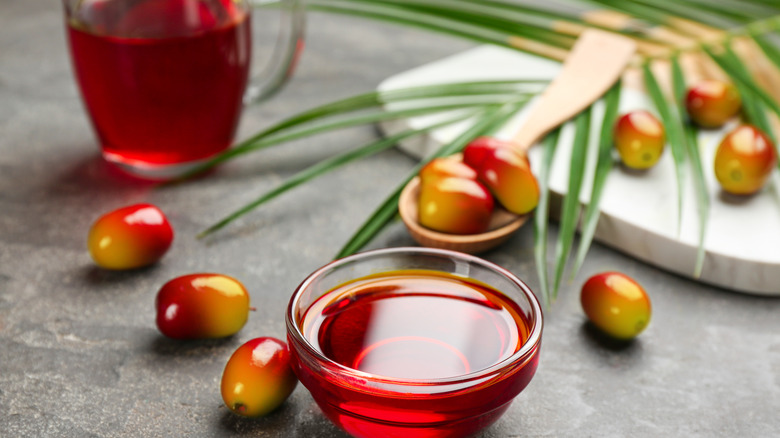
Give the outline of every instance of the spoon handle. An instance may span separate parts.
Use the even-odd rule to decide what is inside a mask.
[[[529,116],[513,140],[523,151],[527,150],[547,133],[589,106],[607,91],[618,79],[632,58],[636,48],[635,42],[628,38],[602,31],[590,29],[581,34],[563,64],[561,72],[554,78],[531,111]]]

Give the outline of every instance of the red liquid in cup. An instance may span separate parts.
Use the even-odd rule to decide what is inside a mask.
[[[476,372],[490,367],[510,357],[522,347],[528,337],[531,326],[524,312],[513,302],[490,287],[448,274],[429,271],[403,270],[366,277],[338,287],[319,298],[302,317],[302,332],[311,344],[326,357],[344,366],[378,376],[418,380],[450,378]],[[303,383],[313,394],[326,415],[353,435],[360,437],[397,436],[405,438],[466,436],[495,421],[534,375],[538,355],[497,378],[488,379],[469,389],[454,385],[443,392],[434,393],[424,385],[409,385],[400,395],[374,386],[367,381],[326,378],[328,371],[315,371],[300,360],[296,372]]]
[[[251,34],[248,12],[233,5],[232,0],[119,0],[104,2],[86,0],[69,18],[68,28],[74,67],[84,100],[106,157],[111,161],[132,165],[169,165],[204,159],[225,149],[231,144],[238,122],[250,64]]]

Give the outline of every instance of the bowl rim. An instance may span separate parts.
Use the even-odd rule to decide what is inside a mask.
[[[287,334],[312,357],[320,364],[326,366],[331,370],[348,377],[386,384],[408,386],[444,386],[474,381],[501,374],[506,371],[510,371],[526,363],[533,355],[538,353],[543,329],[543,311],[538,299],[529,287],[515,275],[506,269],[494,263],[472,255],[452,250],[420,247],[394,247],[364,251],[332,261],[318,269],[305,278],[295,290],[290,300],[286,313]],[[467,262],[477,264],[495,271],[517,285],[528,300],[533,321],[527,339],[515,353],[494,365],[466,374],[441,378],[426,379],[398,378],[373,374],[348,367],[330,359],[316,349],[302,333],[295,321],[295,310],[304,290],[316,279],[330,269],[370,256],[392,255],[402,253],[428,255],[435,255],[458,258]]]

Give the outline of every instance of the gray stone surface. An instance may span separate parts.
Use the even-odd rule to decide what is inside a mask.
[[[367,215],[415,163],[395,149],[362,161],[279,198],[209,240],[195,240],[195,233],[296,171],[332,153],[376,138],[376,130],[366,127],[299,142],[246,157],[226,165],[207,178],[157,190],[119,175],[102,163],[71,75],[59,3],[50,0],[1,0],[0,5],[0,437],[44,436],[71,437],[187,436],[342,437],[343,433],[328,423],[301,385],[281,409],[263,420],[247,421],[234,417],[222,405],[218,383],[227,358],[242,342],[260,335],[284,337],[283,312],[292,290],[308,273],[328,261]],[[776,436],[780,427],[780,300],[739,295],[665,273],[595,244],[579,276],[564,285],[557,303],[547,313],[541,364],[535,379],[500,421],[484,433],[483,437],[553,436],[557,437]],[[240,131],[241,138],[292,113],[345,96],[373,89],[383,78],[469,47],[465,42],[348,18],[311,14],[306,51],[292,84],[273,100],[245,111]],[[225,340],[181,343],[164,338],[155,329],[153,304],[156,290],[171,277],[198,271],[220,272],[240,278],[248,287],[257,310],[241,333]],[[158,265],[140,271],[117,273],[97,269],[84,248],[89,224],[103,212],[138,201],[154,202],[167,213],[178,235],[170,252]],[[616,269],[631,275],[646,287],[653,299],[654,315],[648,330],[633,342],[622,346],[609,343],[589,329],[578,303],[578,288],[592,273]],[[510,269],[536,288],[531,227],[524,227],[507,245],[484,256]],[[397,246],[414,244],[398,223],[382,234],[370,247]]]

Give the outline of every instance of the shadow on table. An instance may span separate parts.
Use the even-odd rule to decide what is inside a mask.
[[[133,269],[123,270],[115,270],[105,269],[92,264],[83,266],[80,270],[80,276],[85,282],[91,286],[110,285],[130,281],[142,275],[146,275],[158,268],[158,262],[151,265]]]
[[[238,345],[235,335],[222,338],[193,340],[172,339],[160,334],[151,340],[147,350],[159,356],[170,356],[178,358],[189,356],[200,358],[207,355],[214,353],[214,350],[222,350],[227,346],[233,345],[236,349]]]
[[[295,415],[295,407],[288,401],[274,411],[265,416],[257,418],[249,418],[241,417],[231,412],[225,406],[224,413],[220,419],[219,428],[232,434],[240,435],[257,436],[270,433],[273,436],[288,427]]]
[[[244,436],[303,437],[312,437],[333,438],[350,437],[346,433],[329,421],[307,394],[304,398],[309,400],[307,402],[293,396],[282,404],[279,408],[264,417],[256,418],[244,418],[230,412],[223,406],[225,412],[221,417],[218,427],[220,435],[227,431],[230,435]]]
[[[108,163],[97,152],[78,157],[71,161],[57,163],[57,171],[52,171],[49,185],[54,189],[65,187],[95,190],[102,192],[107,191],[134,191],[140,189],[149,189],[158,183],[133,177],[123,172],[116,167]]]
[[[637,338],[626,340],[616,339],[605,334],[589,321],[585,321],[581,327],[581,333],[588,342],[600,348],[614,352],[622,352],[630,355],[639,354],[641,351],[641,342]]]

